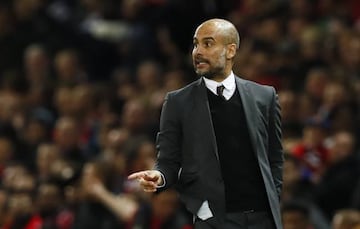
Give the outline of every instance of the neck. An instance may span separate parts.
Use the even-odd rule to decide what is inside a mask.
[[[221,82],[227,78],[223,76],[219,77],[221,76],[217,77],[217,76],[211,79],[217,82]]]

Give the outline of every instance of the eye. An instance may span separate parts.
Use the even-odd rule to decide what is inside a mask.
[[[212,46],[212,42],[208,41],[205,41],[204,46],[207,47],[211,47]]]

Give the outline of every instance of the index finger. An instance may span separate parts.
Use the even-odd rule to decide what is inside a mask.
[[[134,179],[143,178],[146,174],[146,172],[144,171],[140,171],[142,172],[137,172],[129,175],[128,178],[128,179],[132,180]]]

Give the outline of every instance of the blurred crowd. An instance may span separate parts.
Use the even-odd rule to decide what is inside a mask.
[[[235,24],[241,35],[241,45],[236,60],[234,72],[243,78],[273,86],[277,89],[282,110],[283,140],[285,155],[283,192],[281,200],[284,229],[360,229],[360,223],[360,22],[360,0],[351,0],[116,0],[1,0],[0,5],[0,229],[191,229],[192,218],[180,203],[175,190],[169,190],[154,196],[141,192],[136,182],[127,180],[127,174],[152,167],[156,158],[156,136],[163,99],[167,92],[178,89],[195,79],[190,54],[193,32],[197,25],[206,19],[214,17],[226,18]]]

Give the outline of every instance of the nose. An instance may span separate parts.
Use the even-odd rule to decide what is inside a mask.
[[[202,54],[202,50],[200,45],[196,46],[194,46],[192,52],[193,56],[201,56]]]

